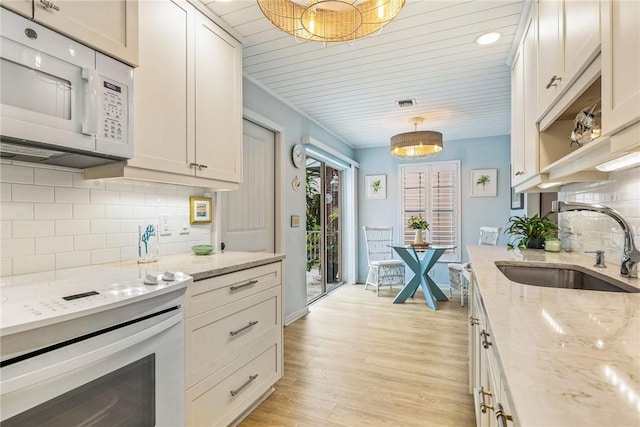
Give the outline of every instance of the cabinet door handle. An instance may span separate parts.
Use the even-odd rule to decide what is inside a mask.
[[[208,166],[203,164],[199,164],[197,165],[199,170],[208,168]]]
[[[525,174],[525,171],[518,171],[513,175],[518,176],[520,176]]]
[[[498,403],[497,405],[496,416],[498,426],[503,427],[507,427],[507,421],[513,421],[513,417],[512,416],[505,413],[502,404]]]
[[[193,163],[189,163],[189,166],[192,168],[201,166],[199,164],[195,163],[191,162]]]
[[[251,280],[247,282],[239,285],[234,285],[230,287],[230,290],[235,290],[258,283],[258,280]]]
[[[553,86],[557,86],[558,82],[559,82],[563,79],[555,74],[550,80],[546,86],[546,89],[550,89]]]
[[[482,413],[486,413],[488,408],[489,409],[493,410],[494,408],[493,406],[486,403],[485,400],[485,395],[492,396],[492,392],[484,391],[484,387],[480,387],[479,391],[480,403],[480,408]]]
[[[489,336],[490,338],[490,334],[485,330],[482,330],[481,334],[480,334],[482,338],[482,344],[483,348],[488,349],[492,344],[488,339]]]
[[[478,319],[471,316],[470,315],[469,320],[471,326],[480,324],[479,319]]]
[[[233,390],[230,391],[231,396],[235,396],[236,395],[246,387],[253,381],[258,377],[258,374],[254,374],[254,375],[249,376],[249,379],[239,387],[237,389]]]
[[[60,10],[59,6],[58,6],[52,2],[51,2],[47,0],[40,0],[40,2],[44,9],[49,10],[59,11]]]
[[[258,324],[258,321],[251,321],[246,325],[244,326],[239,329],[234,331],[230,331],[230,335],[233,336],[234,336],[248,329],[257,324]]]

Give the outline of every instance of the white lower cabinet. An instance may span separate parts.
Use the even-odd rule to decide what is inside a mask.
[[[188,290],[185,306],[186,320],[186,426],[224,426],[236,424],[259,402],[273,390],[273,386],[282,375],[283,364],[282,353],[282,268],[281,261],[195,282]]]
[[[470,309],[470,354],[471,388],[474,394],[474,399],[477,427],[498,426],[514,426],[514,420],[511,410],[506,382],[502,380],[502,375],[499,360],[496,354],[494,338],[483,306],[482,299],[472,278],[471,289],[472,295]]]
[[[231,424],[265,394],[282,375],[278,368],[282,355],[282,349],[280,344],[275,338],[270,342],[265,342],[214,374],[187,390],[186,399],[186,410],[187,426],[226,426]]]

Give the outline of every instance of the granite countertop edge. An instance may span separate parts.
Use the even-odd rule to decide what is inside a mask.
[[[593,257],[578,253],[552,253],[541,250],[513,251],[506,248],[472,245],[467,248],[473,267],[477,285],[493,335],[494,346],[502,372],[502,380],[507,386],[517,425],[525,426],[552,425],[565,426],[640,425],[640,293],[624,293],[552,288],[519,284],[507,279],[495,265],[494,261],[512,261],[574,266],[616,279],[636,288],[640,288],[640,281],[636,278],[623,278],[619,276],[619,266],[611,263],[607,269],[595,269]]]

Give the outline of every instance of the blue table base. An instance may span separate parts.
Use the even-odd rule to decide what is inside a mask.
[[[414,248],[398,247],[392,247],[414,273],[413,277],[402,289],[394,299],[392,303],[404,303],[408,297],[414,297],[418,287],[422,288],[427,305],[434,310],[438,309],[437,301],[448,301],[447,297],[431,278],[427,275],[442,255],[450,247],[433,247],[426,250],[424,257],[420,260],[417,253]]]

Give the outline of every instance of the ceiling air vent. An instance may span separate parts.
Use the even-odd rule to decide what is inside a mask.
[[[401,108],[405,108],[412,107],[416,105],[416,103],[415,99],[408,99],[404,100],[401,100],[397,101],[398,106]]]

